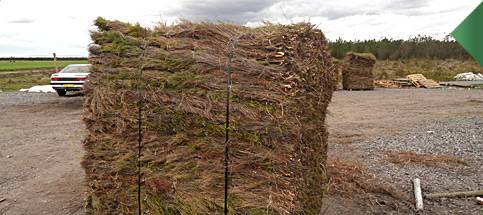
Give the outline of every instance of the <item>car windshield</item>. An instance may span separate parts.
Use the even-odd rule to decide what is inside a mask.
[[[69,66],[65,68],[60,72],[62,73],[89,73],[90,67],[90,65],[84,65],[80,66]]]

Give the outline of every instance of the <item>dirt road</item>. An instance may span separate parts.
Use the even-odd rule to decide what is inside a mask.
[[[414,176],[422,177],[424,184],[423,191],[436,191],[440,189],[468,189],[483,188],[480,177],[483,172],[477,155],[482,155],[483,124],[478,124],[483,118],[483,90],[440,89],[436,90],[413,89],[395,90],[379,90],[359,92],[339,91],[335,93],[328,118],[330,134],[330,160],[353,161],[384,182],[393,184],[395,189],[406,195],[410,194],[408,182]],[[74,97],[60,98],[53,95],[38,94],[0,93],[0,199],[5,198],[0,204],[0,214],[83,214],[83,199],[84,173],[80,165],[80,160],[83,154],[82,141],[84,133],[81,121],[82,97]],[[358,214],[371,213],[412,214],[412,210],[408,204],[395,204],[399,200],[380,193],[374,193],[370,199],[359,199],[367,196],[355,194],[351,197],[338,192],[333,192],[326,200],[328,214]],[[389,150],[398,152],[413,151],[420,153],[436,153],[464,157],[467,161],[466,169],[470,172],[460,181],[454,180],[455,175],[451,175],[454,169],[422,166],[417,164],[407,164],[400,166],[389,162],[384,158],[385,147]],[[431,213],[448,213],[473,214],[483,210],[468,200],[467,202],[447,200],[446,202],[429,202],[428,209]],[[427,184],[439,180],[443,181],[431,187]],[[424,136],[416,141],[412,137],[418,135]],[[458,149],[448,146],[458,142]],[[428,130],[433,132],[431,137],[426,137]],[[428,175],[426,171],[439,173],[435,175]],[[336,165],[333,171],[341,171]],[[459,130],[454,127],[465,128]]]
[[[10,215],[25,214],[83,214],[83,199],[84,173],[80,165],[80,160],[83,155],[83,151],[81,143],[84,133],[81,118],[82,97],[72,97],[60,98],[54,95],[36,94],[0,93],[0,199],[5,199],[0,205],[0,214]]]

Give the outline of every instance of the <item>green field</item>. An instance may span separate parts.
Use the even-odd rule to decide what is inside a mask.
[[[31,72],[29,71],[25,72],[22,71],[14,73],[4,73],[0,72],[0,91],[16,91],[23,88],[29,88],[36,85],[45,85],[50,83],[50,76],[52,72],[47,71],[37,72]]]
[[[0,71],[11,71],[22,70],[43,69],[51,69],[55,68],[55,65],[53,61],[23,61],[19,60],[19,61],[12,62],[6,61],[0,61]],[[58,68],[62,68],[70,64],[84,64],[88,62],[85,60],[66,60],[64,61],[58,61]]]

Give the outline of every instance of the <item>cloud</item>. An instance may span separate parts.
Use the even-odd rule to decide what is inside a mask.
[[[330,20],[334,20],[359,15],[399,14],[406,14],[410,15],[415,14],[420,14],[422,9],[428,6],[431,1],[421,0],[378,0],[364,1],[342,0],[326,0],[322,1],[304,0],[285,0],[279,2],[268,10],[268,14],[264,15],[267,17],[279,17],[283,15],[288,17],[288,18],[300,16],[305,17],[324,17]]]
[[[19,18],[21,19],[10,20],[9,23],[18,24],[25,24],[34,23],[35,21],[31,19],[27,18]]]
[[[182,0],[177,10],[168,12],[167,15],[170,15],[201,21],[209,20],[214,21],[229,21],[237,23],[245,23],[249,21],[253,21],[258,19],[264,9],[268,8],[280,1],[278,0],[229,0],[231,1],[223,0]]]
[[[100,15],[108,19],[116,19],[133,23],[138,22],[145,26],[152,26],[159,21],[175,22],[179,18],[185,18],[197,21],[228,21],[250,26],[256,26],[266,21],[286,24],[294,22],[309,21],[318,26],[330,41],[340,38],[348,40],[390,38],[403,39],[420,34],[442,38],[452,31],[482,0],[466,0],[462,1],[446,0],[366,0],[362,1],[346,0],[144,0],[140,3],[133,1],[105,0],[101,1],[97,0],[72,1],[58,0],[14,0],[8,1],[0,0],[0,56],[22,56],[43,55],[50,56],[51,52],[56,52],[60,55],[81,56],[87,56],[86,46],[90,43],[89,30],[95,28],[92,24],[94,19]],[[18,23],[33,23],[26,26]]]
[[[389,9],[404,10],[416,9],[424,7],[428,5],[430,1],[424,0],[391,0],[386,3],[385,8]]]

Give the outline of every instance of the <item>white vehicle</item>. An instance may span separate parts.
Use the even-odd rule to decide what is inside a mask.
[[[65,96],[68,91],[81,91],[85,82],[87,78],[90,73],[90,69],[91,65],[89,64],[71,64],[66,67],[59,72],[51,75],[51,84],[52,88],[56,91],[59,96]]]

